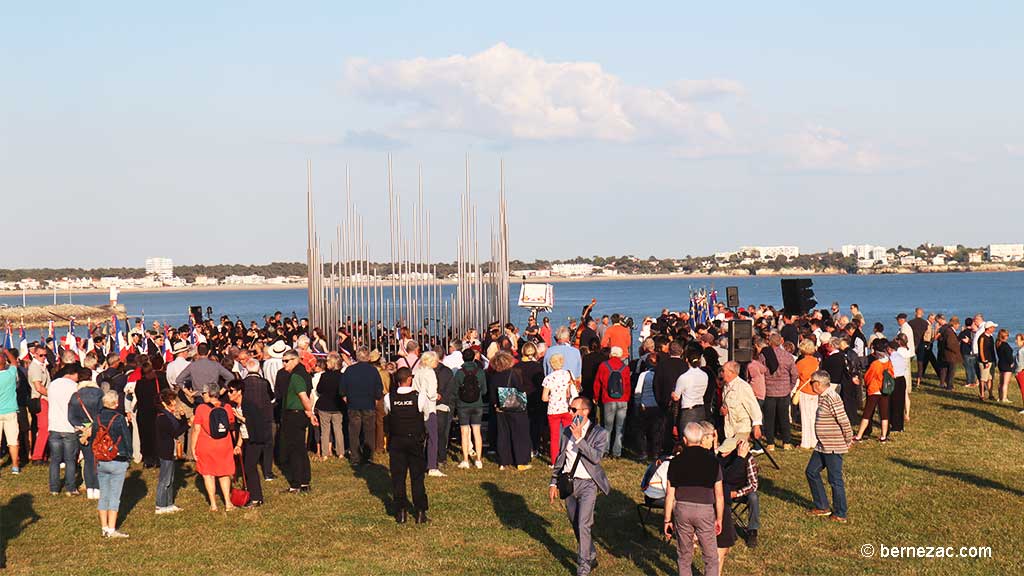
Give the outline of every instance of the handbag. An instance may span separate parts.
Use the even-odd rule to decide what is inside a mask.
[[[507,387],[498,387],[498,408],[504,412],[525,412],[527,408],[527,398],[526,393],[513,386]],[[513,378],[518,374],[513,370],[510,375],[509,382],[511,384]]]
[[[888,370],[883,370],[883,381],[881,391],[882,394],[887,396],[892,394],[894,390],[895,386],[895,380]]]
[[[581,460],[581,454],[577,451],[576,458],[569,472],[560,471],[556,478],[556,485],[560,498],[564,500],[573,494],[574,488],[574,480],[575,472]],[[587,440],[594,427],[592,425],[584,436],[583,440]]]
[[[793,406],[799,405],[800,397],[800,393],[799,391],[802,385],[801,382],[798,381],[794,387],[791,392],[791,401]]]
[[[238,460],[242,473],[242,488],[236,488],[233,486],[230,492],[230,500],[233,505],[237,507],[245,507],[250,501],[251,497],[250,493],[247,489],[247,479],[246,479],[244,466],[239,456]]]

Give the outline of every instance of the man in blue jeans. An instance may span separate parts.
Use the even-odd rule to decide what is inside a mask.
[[[594,396],[602,403],[603,427],[613,438],[610,444],[610,456],[617,458],[621,456],[623,431],[629,403],[631,390],[629,369],[623,360],[623,349],[616,346],[610,349],[609,360],[599,366],[595,380],[594,389]]]
[[[843,472],[843,455],[848,451],[853,439],[853,433],[842,400],[831,387],[831,378],[828,372],[819,370],[811,376],[812,392],[819,396],[815,422],[815,431],[818,442],[807,465],[805,472],[812,495],[814,509],[807,511],[810,516],[831,516],[832,520],[841,523],[847,523],[847,505]],[[823,468],[828,470],[828,481],[832,489],[832,506],[830,510],[821,475]]]
[[[57,495],[61,492],[60,467],[62,463],[65,469],[64,486],[70,496],[78,495],[77,461],[79,450],[79,437],[69,420],[69,401],[77,390],[79,375],[77,369],[68,371],[66,375],[51,381],[47,387],[49,433],[48,444],[50,452],[49,479],[49,487],[52,495]]]

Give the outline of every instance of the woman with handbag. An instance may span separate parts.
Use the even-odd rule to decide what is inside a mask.
[[[890,386],[895,387],[894,369],[887,353],[889,342],[883,338],[875,340],[873,344],[873,353],[874,359],[866,371],[864,378],[867,393],[867,397],[858,433],[854,438],[854,442],[860,442],[870,422],[876,408],[878,407],[881,427],[881,435],[878,442],[888,442],[889,420],[889,395],[893,390],[886,390],[886,382],[891,382]]]
[[[570,402],[578,395],[571,373],[564,369],[564,355],[555,353],[549,360],[552,371],[543,381],[542,401],[547,403],[547,416],[550,435],[550,451],[552,467],[557,459],[563,430],[568,427],[572,419],[569,409]]]
[[[527,409],[526,382],[515,365],[515,360],[512,355],[504,351],[498,351],[489,364],[493,371],[488,375],[489,380],[487,386],[492,395],[491,404],[497,409],[497,448],[500,470],[513,466],[520,470],[530,469],[531,447]]]
[[[190,438],[196,461],[196,472],[202,476],[206,491],[210,501],[210,511],[217,512],[217,504],[216,485],[219,484],[225,503],[226,512],[234,509],[229,496],[231,480],[235,473],[234,455],[241,449],[232,442],[232,432],[235,425],[235,414],[232,406],[221,404],[219,387],[215,385],[208,390],[209,402],[196,406]]]

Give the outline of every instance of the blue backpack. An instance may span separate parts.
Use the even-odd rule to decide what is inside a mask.
[[[625,364],[618,369],[612,368],[610,362],[605,362],[610,372],[607,384],[607,394],[609,398],[616,399],[621,399],[624,395],[624,385],[622,373],[625,368]]]

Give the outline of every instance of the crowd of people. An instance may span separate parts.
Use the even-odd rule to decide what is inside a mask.
[[[717,574],[738,537],[729,513],[733,502],[743,499],[749,510],[746,545],[756,546],[760,523],[757,454],[795,449],[794,428],[800,432],[799,447],[810,453],[806,474],[814,506],[808,513],[845,524],[848,510],[842,470],[844,453],[870,436],[877,411],[880,443],[906,430],[911,418],[911,394],[930,366],[942,387],[952,388],[959,369],[983,400],[1009,402],[1006,391],[1015,377],[1024,393],[1024,335],[1017,334],[1015,352],[1006,331],[979,315],[964,321],[916,310],[912,319],[900,313],[889,336],[880,322],[865,336],[865,321],[856,305],[792,315],[765,305],[730,310],[719,304],[707,324],[668,310],[634,328],[631,319],[617,314],[596,318],[588,305],[579,321],[558,328],[531,315],[525,330],[495,322],[482,331],[429,336],[398,327],[367,339],[362,323],[348,323],[330,341],[304,319],[267,316],[264,324],[209,320],[175,328],[137,323],[125,338],[102,331],[40,342],[0,354],[0,424],[13,475],[25,464],[48,466],[49,491],[96,499],[103,537],[126,538],[117,521],[122,485],[131,462],[158,469],[155,514],[176,514],[175,483],[183,461],[193,461],[211,511],[264,504],[264,483],[276,480],[275,467],[285,476],[285,493],[302,494],[312,490],[310,458],[346,460],[355,469],[386,458],[391,471],[395,521],[426,523],[429,504],[424,479],[483,467],[489,451],[500,470],[522,471],[542,462],[551,467],[550,499],[563,499],[578,542],[578,574],[587,574],[598,564],[591,531],[597,494],[610,492],[603,460],[628,457],[650,464],[644,496],[665,506],[665,536],[677,538],[680,574],[688,573],[695,541],[701,550],[707,576]],[[730,361],[727,334],[732,319],[750,320],[755,330],[751,362]],[[248,497],[236,498],[231,486],[242,478]],[[825,469],[833,492],[830,506],[820,474]]]

